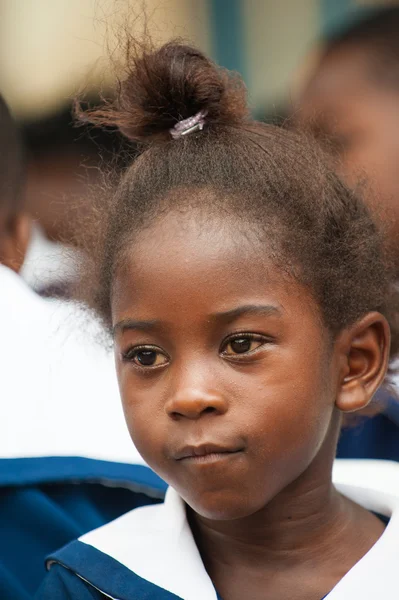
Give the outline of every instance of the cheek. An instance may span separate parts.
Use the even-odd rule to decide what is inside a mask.
[[[330,357],[322,343],[312,345],[304,343],[294,356],[286,357],[283,369],[279,369],[277,364],[266,373],[263,389],[263,401],[259,403],[259,413],[256,418],[262,420],[268,434],[264,436],[263,445],[273,453],[277,465],[281,459],[289,462],[294,457],[299,461],[300,455],[305,462],[312,459],[319,449],[327,433],[335,403],[335,392],[332,374],[330,370]],[[269,447],[273,442],[273,448]]]
[[[273,458],[277,466],[281,460],[292,460],[293,455],[298,459],[302,455],[305,460],[314,456],[324,439],[329,425],[334,405],[334,397],[326,392],[325,386],[317,384],[316,377],[302,377],[297,373],[286,374],[285,380],[279,382],[275,381],[264,387],[257,404],[257,409],[252,416],[253,426],[257,434],[257,445],[263,448],[266,456]]]
[[[157,403],[157,390],[155,389],[151,378],[145,379],[140,378],[140,385],[137,384],[137,380],[132,371],[133,367],[125,366],[117,362],[116,365],[120,394],[125,418],[131,438],[137,449],[146,462],[155,468],[154,461],[159,454],[163,444],[163,437],[165,414],[163,407]]]
[[[257,410],[248,426],[252,433],[252,460],[253,470],[246,489],[245,482],[241,482],[242,493],[247,499],[250,512],[258,509],[269,502],[290,484],[298,479],[311,465],[319,454],[324,456],[324,449],[328,455],[335,452],[335,437],[330,435],[334,408],[333,396],[328,396],[323,386],[309,385],[292,378],[292,383],[277,385],[262,395],[262,408]]]
[[[295,352],[295,356],[281,355],[270,361],[264,370],[260,369],[256,386],[248,375],[243,382],[237,380],[236,396],[237,401],[232,403],[234,420],[243,426],[243,432],[247,433],[255,453],[254,462],[258,461],[257,468],[268,465],[268,469],[274,471],[275,481],[284,484],[296,477],[311,462],[326,438],[335,404],[335,393],[332,376],[329,370],[329,358],[323,360],[324,350],[316,344],[313,349],[309,348],[307,352]]]
[[[135,398],[129,398],[129,396],[122,396],[122,403],[126,421],[131,438],[136,448],[144,459],[155,471],[159,471],[163,463],[165,440],[165,422],[164,415],[157,414],[149,405],[148,399],[140,399],[140,395],[135,394]]]

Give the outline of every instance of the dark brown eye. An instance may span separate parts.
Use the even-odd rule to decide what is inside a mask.
[[[254,350],[263,345],[265,340],[259,336],[254,337],[252,336],[243,336],[238,336],[227,341],[223,350],[223,354],[227,356],[231,356],[249,353]]]
[[[157,357],[157,353],[153,350],[141,350],[143,351],[138,351],[135,356],[136,359],[139,364],[143,366],[152,366],[156,363]]]
[[[148,368],[161,366],[167,363],[169,359],[164,353],[157,349],[148,347],[150,348],[142,347],[144,348],[131,348],[126,352],[121,355],[125,361],[132,362],[136,365],[143,368]]]
[[[232,351],[236,353],[244,353],[250,351],[251,347],[251,340],[248,338],[238,338],[230,342],[230,346]]]

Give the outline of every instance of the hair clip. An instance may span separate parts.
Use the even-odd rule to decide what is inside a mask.
[[[207,114],[207,110],[202,110],[192,117],[182,120],[176,123],[174,127],[169,130],[173,139],[177,139],[195,131],[200,131],[203,129],[205,122],[205,118]]]

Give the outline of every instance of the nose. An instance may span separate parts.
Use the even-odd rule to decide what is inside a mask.
[[[227,399],[222,393],[215,390],[207,388],[204,384],[204,382],[194,381],[189,384],[186,379],[184,384],[176,388],[168,400],[165,406],[166,413],[173,419],[185,418],[195,420],[206,414],[222,415],[227,411],[228,405]]]

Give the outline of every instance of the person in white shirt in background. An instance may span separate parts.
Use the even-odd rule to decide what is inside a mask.
[[[126,427],[120,402],[112,355],[96,338],[101,337],[101,326],[76,303],[42,298],[28,287],[19,274],[29,242],[30,220],[24,207],[24,160],[17,129],[4,102],[0,97],[0,481],[0,597],[25,600],[33,595],[45,574],[44,561],[46,555],[95,526],[101,525],[139,504],[151,503],[163,496],[164,483],[148,469],[132,444]]]

